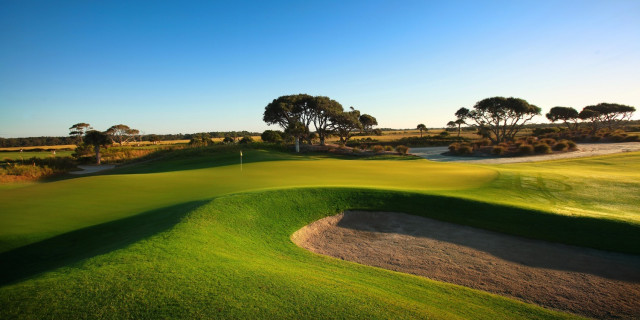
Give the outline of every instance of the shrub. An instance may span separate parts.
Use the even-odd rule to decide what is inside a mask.
[[[625,138],[624,136],[617,134],[610,136],[610,139],[615,142],[622,142]]]
[[[553,147],[553,150],[558,151],[566,151],[569,147],[567,143],[563,141],[559,141],[561,142],[557,142]]]
[[[534,152],[534,148],[532,145],[528,144],[521,144],[518,149],[520,153],[525,154],[531,154]]]
[[[387,151],[393,151],[393,147],[389,145],[385,145],[387,146],[384,146],[384,150]]]
[[[457,149],[457,153],[461,155],[469,155],[473,153],[473,148],[469,145],[462,145]]]
[[[450,152],[455,153],[457,153],[457,151],[460,146],[460,144],[458,143],[454,143],[450,144],[448,148]]]
[[[600,141],[602,138],[602,136],[598,135],[594,135],[589,137],[589,140],[595,142]]]
[[[628,135],[630,136],[626,136],[623,140],[625,142],[636,142],[640,141],[640,136],[634,136]]]
[[[546,139],[541,139],[540,142],[543,143],[548,144],[546,145],[552,146],[556,144],[556,140],[552,138],[544,138]]]
[[[384,151],[384,147],[380,145],[375,145],[370,149],[373,151],[377,153],[380,153]]]
[[[577,148],[577,147],[576,143],[570,140],[565,140],[566,144],[567,144],[569,149],[572,150],[578,149]]]
[[[245,136],[238,142],[241,144],[248,144],[253,142],[253,139],[249,136]]]
[[[439,133],[440,136],[445,137],[449,136],[449,132],[445,131],[443,131]]]
[[[533,131],[533,135],[536,136],[540,136],[545,134],[556,133],[560,131],[560,129],[556,127],[549,127],[547,128],[535,128]]]
[[[396,145],[396,151],[403,155],[406,155],[408,153],[409,149],[407,146],[402,145],[398,145],[397,147]]]
[[[282,137],[282,132],[273,130],[266,130],[261,134],[261,138],[263,142],[276,143],[282,142],[283,138]]]
[[[552,151],[551,147],[548,144],[544,143],[539,143],[534,146],[534,150],[536,153],[545,154],[551,153]]]
[[[487,146],[491,145],[491,141],[492,140],[484,138],[486,139],[482,139],[475,143],[479,146]]]
[[[501,155],[505,153],[507,149],[506,147],[499,145],[498,146],[494,146],[492,150],[491,151],[492,154],[497,155]]]
[[[230,144],[235,142],[236,141],[232,138],[228,136],[226,136],[222,141],[222,143],[226,144]]]

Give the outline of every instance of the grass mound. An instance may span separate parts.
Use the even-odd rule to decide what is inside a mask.
[[[131,243],[122,242],[117,248],[75,261],[61,267],[0,288],[1,317],[62,318],[84,317],[143,318],[302,318],[332,318],[338,315],[342,318],[488,318],[565,318],[570,316],[497,296],[465,288],[316,255],[294,245],[289,238],[294,231],[312,221],[348,208],[399,208],[408,211],[415,210],[425,214],[446,215],[454,202],[443,198],[410,193],[338,188],[334,189],[293,189],[223,196],[192,210],[180,218],[176,218],[177,212],[164,214],[174,217],[173,226],[167,229],[167,223],[158,223],[158,232]],[[104,239],[102,245],[109,246],[112,238],[127,237],[130,219],[89,231],[93,233],[112,230],[114,236]],[[86,233],[67,234],[69,241],[86,239]],[[85,248],[81,245],[67,254],[81,256]],[[464,201],[463,206],[472,206],[471,202]],[[60,259],[57,254],[49,259]],[[95,241],[91,246],[100,247]]]

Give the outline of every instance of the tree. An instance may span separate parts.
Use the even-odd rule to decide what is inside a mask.
[[[583,108],[583,109],[579,114],[579,118],[583,121],[587,121],[591,122],[592,129],[592,133],[596,133],[598,131],[599,125],[599,113],[593,110],[585,108]]]
[[[286,134],[293,137],[295,141],[295,146],[296,152],[300,152],[299,145],[299,141],[301,136],[308,134],[308,130],[305,127],[303,123],[299,122],[293,122],[286,128],[285,133]]]
[[[305,128],[305,132],[300,135],[299,137],[307,138],[308,142],[309,126],[313,118],[312,110],[311,109],[313,97],[307,94],[300,94],[296,95],[290,95],[282,96],[274,100],[266,106],[263,116],[263,121],[270,125],[275,123],[285,130],[291,127],[296,127],[298,122]]]
[[[635,107],[612,103],[601,103],[599,104],[585,107],[583,110],[590,110],[597,113],[597,116],[595,116],[595,120],[603,124],[606,124],[609,130],[613,130],[619,127],[623,121],[630,120],[631,117],[636,110]]]
[[[161,140],[160,136],[159,136],[155,134],[152,134],[148,136],[149,141],[153,143],[154,145],[160,142]]]
[[[106,133],[95,130],[90,130],[85,133],[83,139],[84,143],[88,145],[93,145],[96,156],[96,161],[97,165],[101,165],[100,147],[110,145],[110,139]]]
[[[209,133],[203,132],[201,133],[197,133],[193,135],[192,136],[190,140],[189,145],[198,147],[202,147],[207,146],[213,143],[211,139],[211,137]]]
[[[263,142],[275,143],[279,143],[283,140],[282,133],[283,132],[271,130],[266,130],[262,133],[261,138]]]
[[[111,126],[106,132],[113,142],[113,143],[117,143],[121,146],[133,138],[140,132],[136,129],[133,129],[126,125],[122,124]]]
[[[70,132],[69,135],[75,138],[77,142],[76,141],[77,144],[81,142],[82,142],[82,138],[86,131],[92,129],[89,123],[78,123],[73,125],[73,126],[69,128]]]
[[[506,140],[513,139],[526,123],[541,113],[541,109],[535,105],[529,104],[526,100],[515,98],[494,97],[482,100],[476,103],[473,110],[469,112],[469,117],[475,121],[478,126],[484,127],[491,132],[489,138],[495,145]]]
[[[578,123],[579,115],[578,111],[573,108],[569,107],[556,106],[556,107],[551,108],[551,110],[545,115],[547,119],[553,123],[557,121],[563,121],[566,126],[567,126],[569,130],[576,130],[578,127]]]
[[[470,110],[466,108],[462,107],[455,112],[455,115],[457,119],[453,122],[458,126],[458,137],[460,137],[461,133],[461,125],[466,124],[465,119],[469,118],[470,112]]]
[[[317,96],[310,100],[309,109],[312,115],[312,123],[313,123],[320,141],[320,145],[325,146],[325,139],[333,132],[331,124],[331,120],[334,116],[344,112],[342,105],[336,101],[324,96]]]
[[[457,126],[456,122],[454,121],[450,121],[447,123],[447,127],[451,129],[452,130],[456,128]]]
[[[351,107],[351,111],[346,112],[342,112],[333,116],[332,120],[332,126],[335,131],[335,133],[339,136],[341,144],[345,144],[351,138],[353,131],[361,130],[362,126],[360,120],[360,112],[356,110]]]
[[[419,124],[418,123],[417,128],[420,132],[420,137],[422,137],[422,134],[423,130],[426,131],[428,130],[426,126],[423,124]]]
[[[362,130],[367,133],[370,133],[373,127],[374,126],[378,125],[377,120],[376,118],[368,114],[363,114],[359,116],[359,122],[360,122],[362,126]]]

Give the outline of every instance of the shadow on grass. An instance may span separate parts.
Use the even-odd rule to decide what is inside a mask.
[[[189,212],[209,202],[210,201],[194,201],[150,211],[135,216],[101,224],[74,231],[8,251],[0,254],[0,286],[2,286],[28,278],[43,272],[47,271],[119,249],[158,233],[169,229],[180,221]]]

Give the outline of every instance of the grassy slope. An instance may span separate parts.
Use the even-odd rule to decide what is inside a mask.
[[[251,161],[239,176],[236,154],[218,153],[171,158],[141,166],[120,169],[120,174],[79,178],[0,191],[0,232],[4,250],[23,246],[0,255],[2,281],[15,283],[0,288],[0,317],[27,313],[36,318],[47,316],[189,317],[306,316],[371,318],[382,317],[495,318],[499,316],[541,318],[560,316],[534,307],[475,291],[314,255],[294,246],[287,237],[302,225],[345,208],[387,209],[429,215],[440,219],[566,242],[600,242],[593,233],[605,238],[632,239],[625,250],[638,251],[637,208],[623,204],[611,194],[592,191],[608,181],[619,190],[637,190],[638,153],[617,157],[549,163],[541,169],[535,164],[500,166],[498,176],[493,169],[455,164],[438,164],[425,161],[378,161],[329,159],[259,151],[245,151],[245,160]],[[595,216],[597,211],[581,201],[593,196],[599,204],[612,208],[609,216],[625,223],[605,219],[577,218],[430,196],[423,193],[448,194],[558,212],[564,205],[560,202],[548,205],[554,198],[569,198],[578,215]],[[543,183],[561,173],[566,176],[571,169],[572,176],[559,179],[572,188],[554,190],[549,197],[549,188],[501,189],[515,182],[539,177]],[[424,194],[351,189],[326,189],[284,190],[219,196],[247,190],[316,185],[347,186],[418,191]],[[638,194],[626,193],[623,202],[634,203]],[[218,197],[209,204],[204,205],[199,200]],[[603,243],[614,248],[621,243]],[[27,276],[31,280],[14,282]]]
[[[123,168],[119,174],[84,177],[0,191],[0,252],[66,232],[96,224],[124,218],[142,212],[191,201],[209,199],[218,195],[251,190],[308,186],[360,186],[364,187],[423,191],[427,190],[477,187],[495,178],[495,171],[488,169],[460,166],[453,164],[438,164],[425,161],[361,160],[344,160],[321,157],[293,157],[285,154],[254,150],[244,150],[245,161],[255,161],[244,164],[242,172],[238,165],[239,155],[226,153],[214,153],[188,158],[182,157],[138,167]]]
[[[448,194],[484,201],[488,199],[492,202],[536,209],[571,216],[582,216],[611,219],[640,225],[640,152],[615,155],[611,155],[589,158],[513,164],[494,166],[484,166],[496,169],[500,172],[500,177],[489,184],[471,191],[457,192],[448,192]]]
[[[95,235],[106,231],[101,228],[70,236],[68,250],[84,253],[97,250],[95,257],[84,260],[67,261],[64,266],[30,280],[0,288],[0,303],[3,317],[18,316],[37,319],[45,317],[57,318],[98,317],[131,318],[311,318],[451,318],[476,318],[493,319],[507,317],[512,319],[565,318],[570,316],[474,290],[316,255],[294,245],[289,239],[290,234],[307,223],[345,208],[367,208],[392,209],[412,194],[365,190],[341,189],[292,189],[223,196],[187,214],[174,226],[165,228],[176,221],[159,222],[166,230],[134,242],[124,242],[121,249],[105,253],[101,252],[101,241],[113,245],[120,237],[105,239]],[[138,233],[127,226],[135,222],[117,222],[105,230],[118,230],[123,238]],[[422,205],[407,204],[405,209],[419,211],[430,201],[428,196]],[[59,259],[59,252],[53,252],[47,261]],[[85,241],[73,242],[74,237]]]

